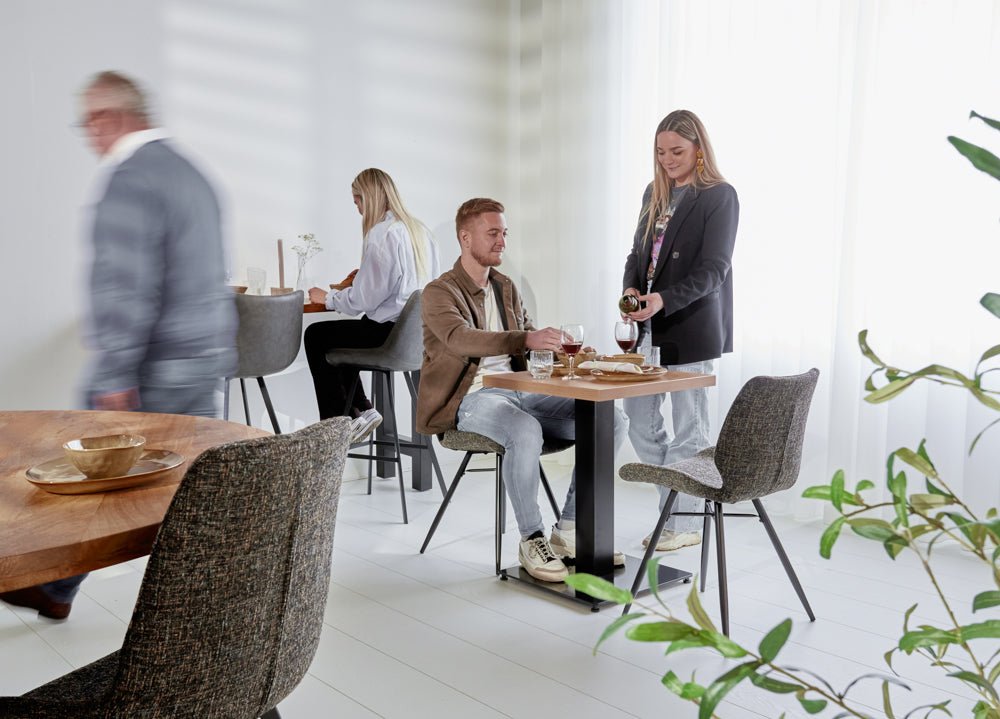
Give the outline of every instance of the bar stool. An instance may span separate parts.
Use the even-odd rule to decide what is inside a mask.
[[[495,534],[495,570],[498,577],[501,572],[501,536],[505,532],[506,514],[506,500],[502,475],[502,464],[505,448],[485,436],[475,433],[456,430],[449,430],[440,435],[441,446],[457,451],[464,451],[465,455],[435,517],[420,549],[420,554],[424,553],[443,516],[460,481],[466,472],[494,471],[496,491]],[[466,469],[474,454],[495,454],[495,469]],[[573,440],[545,439],[543,443],[542,455],[552,454],[573,447]],[[558,523],[561,516],[558,506],[541,464],[539,464],[541,482]]]
[[[235,297],[239,321],[237,338],[238,370],[233,376],[224,379],[224,419],[229,419],[229,384],[231,379],[239,379],[241,387],[246,424],[251,426],[245,378],[256,378],[275,434],[282,434],[264,380],[264,376],[277,373],[287,368],[295,359],[301,347],[304,293],[300,290],[289,294],[276,296],[262,296],[239,294]]]
[[[389,462],[397,465],[404,524],[408,522],[408,518],[402,469],[402,449],[406,448],[429,452],[431,461],[442,495],[446,494],[443,476],[434,451],[431,437],[424,437],[418,442],[414,436],[408,441],[400,441],[395,407],[394,372],[402,373],[414,406],[417,400],[417,386],[423,354],[423,329],[421,315],[421,291],[417,290],[410,295],[391,331],[382,345],[372,348],[338,348],[327,352],[326,359],[330,365],[371,372],[373,392],[378,382],[385,387],[388,404],[385,420],[387,435],[391,424],[391,439],[375,439],[370,435],[367,441],[369,454],[348,454],[348,457],[368,460],[368,495],[372,490],[372,461]],[[376,455],[374,447],[393,447],[393,456]],[[359,380],[355,379],[347,393],[347,397],[353,397]],[[346,415],[350,408],[345,408]]]

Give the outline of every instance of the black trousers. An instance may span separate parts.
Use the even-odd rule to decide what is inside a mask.
[[[338,349],[353,349],[378,347],[383,344],[395,323],[391,322],[379,323],[363,317],[356,320],[340,320],[314,323],[307,328],[304,337],[304,345],[315,389],[320,419],[324,419],[344,415],[346,409],[354,410],[348,414],[355,415],[372,407],[359,381],[353,398],[348,399],[347,392],[359,373],[353,368],[331,366],[326,360],[327,351]]]

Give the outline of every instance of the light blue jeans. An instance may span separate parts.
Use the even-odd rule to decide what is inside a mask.
[[[624,408],[629,420],[629,438],[640,461],[647,464],[665,466],[691,457],[710,445],[707,388],[669,393],[673,432],[672,438],[666,430],[662,408],[668,394],[660,394],[624,399]],[[703,520],[698,517],[683,517],[671,516],[664,528],[677,532],[701,531]],[[702,512],[704,500],[679,493],[672,511]],[[714,359],[700,362],[669,366],[670,370],[704,373],[713,373]],[[669,490],[658,485],[660,511],[665,504]]]
[[[575,400],[496,388],[485,388],[466,395],[458,409],[458,430],[484,435],[505,448],[502,474],[521,537],[526,538],[537,531],[544,531],[545,527],[538,503],[538,493],[540,481],[539,464],[544,437],[573,440],[575,436]],[[628,420],[617,406],[614,412],[614,446],[616,453],[626,437]],[[562,512],[562,520],[575,520],[575,469]]]

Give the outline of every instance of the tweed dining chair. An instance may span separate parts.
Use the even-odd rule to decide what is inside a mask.
[[[193,462],[181,483],[157,534],[122,649],[19,697],[0,697],[0,716],[9,719],[107,719],[125,717],[148,719],[247,719],[280,717],[275,706],[295,688],[306,672],[318,645],[329,582],[333,531],[350,431],[350,420],[337,417],[290,434],[236,442],[209,449]]]
[[[465,455],[434,519],[420,549],[421,555],[425,552],[443,516],[462,477],[468,472],[493,471],[495,476],[495,572],[498,577],[501,573],[501,544],[506,522],[506,500],[502,472],[504,447],[485,436],[455,429],[446,431],[440,436],[441,446],[456,451],[464,451]],[[546,455],[562,451],[573,446],[574,441],[568,440],[545,438],[541,454]],[[475,469],[468,469],[469,462],[475,454],[495,454],[495,464],[493,468]],[[560,518],[560,512],[553,493],[543,469],[539,462],[540,479],[557,522]]]
[[[763,506],[760,498],[793,487],[798,477],[807,417],[820,371],[814,368],[800,375],[780,377],[757,376],[749,380],[736,397],[725,419],[717,444],[688,459],[663,467],[635,463],[624,465],[619,473],[624,480],[661,485],[670,490],[664,507],[658,519],[632,588],[634,596],[679,492],[705,500],[704,512],[678,512],[674,515],[704,516],[700,590],[705,591],[711,521],[715,521],[720,604],[723,633],[729,635],[728,587],[726,571],[724,516],[759,517],[787,575],[811,621],[815,621],[815,616],[785,551]],[[751,501],[757,514],[724,512],[723,505]]]

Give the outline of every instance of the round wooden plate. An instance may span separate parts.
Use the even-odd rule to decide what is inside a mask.
[[[644,365],[642,374],[628,373],[608,373],[596,369],[591,371],[591,375],[595,381],[610,382],[626,382],[645,381],[655,379],[663,376],[668,370],[663,367],[645,367]]]
[[[181,455],[168,450],[156,449],[147,449],[125,476],[98,479],[89,479],[83,474],[65,457],[53,459],[30,468],[25,473],[29,482],[50,493],[70,495],[93,493],[135,487],[158,479],[160,474],[176,467],[183,463],[184,459]]]

